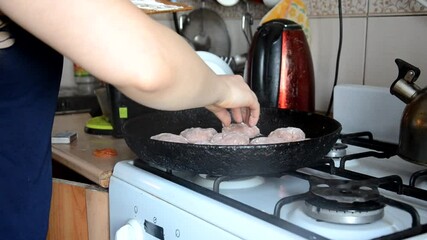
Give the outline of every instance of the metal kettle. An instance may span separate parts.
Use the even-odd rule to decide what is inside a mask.
[[[259,27],[253,37],[248,54],[248,58],[245,75],[249,85],[257,96],[262,107],[268,107],[284,109],[289,109],[310,112],[314,112],[314,72],[310,49],[304,33],[300,25],[292,21],[283,19],[275,19],[265,23]]]
[[[415,163],[427,166],[427,88],[422,89],[414,83],[420,75],[420,69],[400,59],[395,60],[399,70],[398,77],[393,83],[390,88],[391,93],[407,104],[404,110],[401,120],[399,142],[399,155],[406,160]]]

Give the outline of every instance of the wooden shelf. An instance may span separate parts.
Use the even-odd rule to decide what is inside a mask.
[[[164,8],[157,8],[155,4],[154,3],[152,8],[150,5],[153,1],[154,0],[146,0],[148,1],[140,0],[134,0],[133,3],[144,11],[145,13],[150,14],[151,14],[171,13],[176,12],[189,11],[193,9],[192,6],[183,3],[179,3],[171,2],[167,0],[155,0],[154,2],[159,4],[163,4]],[[144,5],[140,5],[137,3],[140,3]]]

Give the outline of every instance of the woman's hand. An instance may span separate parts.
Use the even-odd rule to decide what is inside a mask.
[[[251,126],[255,126],[259,119],[260,111],[260,107],[259,103],[255,94],[249,87],[240,75],[218,75],[218,81],[224,81],[226,84],[226,88],[228,91],[222,95],[222,99],[216,103],[212,105],[206,106],[207,109],[214,113],[225,126],[231,125],[232,117],[235,122],[243,122]],[[230,117],[230,110],[232,115]]]

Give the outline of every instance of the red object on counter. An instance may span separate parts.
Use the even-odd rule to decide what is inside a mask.
[[[95,149],[92,154],[94,156],[100,158],[107,158],[117,156],[118,154],[116,150],[111,148],[106,148],[102,149]]]

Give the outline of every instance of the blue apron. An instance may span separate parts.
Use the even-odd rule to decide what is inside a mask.
[[[9,240],[18,239],[46,239],[52,186],[51,159],[51,144],[50,139],[60,82],[63,57],[58,53],[3,16],[0,16],[0,35],[3,41],[0,45],[0,238]]]

